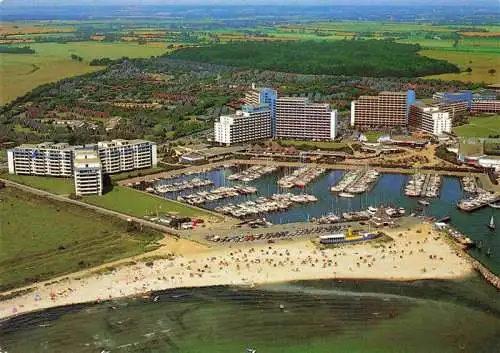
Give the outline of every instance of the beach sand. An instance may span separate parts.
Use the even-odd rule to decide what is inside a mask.
[[[71,274],[56,282],[49,281],[30,286],[34,289],[29,293],[0,302],[0,318],[63,305],[100,301],[127,296],[144,294],[150,291],[183,287],[195,287],[221,285],[255,285],[265,283],[317,279],[374,279],[397,280],[440,279],[462,278],[472,273],[473,269],[466,256],[449,244],[448,240],[434,231],[431,224],[423,223],[411,228],[398,228],[384,231],[394,240],[387,242],[375,242],[331,248],[321,250],[309,240],[282,241],[274,244],[239,243],[231,246],[211,248],[182,239],[169,238],[164,245],[163,252],[176,254],[170,258],[149,260],[145,257],[135,263],[128,262],[110,272],[96,274],[94,269]]]

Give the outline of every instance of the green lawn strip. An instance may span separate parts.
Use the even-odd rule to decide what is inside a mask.
[[[157,239],[161,239],[162,235],[154,230],[147,229],[142,232],[127,229],[127,222],[89,210],[79,206],[49,199],[13,188],[8,187],[0,190],[0,214],[9,216],[2,220],[2,230],[0,234],[0,289],[4,290],[61,275],[104,263],[139,254],[151,249]]]
[[[342,149],[348,146],[346,143],[339,142],[319,141],[296,140],[280,140],[279,143],[284,146],[306,147],[310,148],[327,149],[333,150]]]
[[[157,213],[166,213],[191,217],[209,216],[210,214],[202,210],[185,205],[181,203],[156,197],[130,188],[118,186],[114,186],[112,190],[101,196],[87,196],[83,198],[84,202],[122,213],[137,217],[141,217]]]
[[[60,195],[66,194],[70,194],[75,192],[73,178],[68,178],[46,177],[41,176],[21,175],[9,174],[5,173],[0,175],[0,177],[28,186]]]

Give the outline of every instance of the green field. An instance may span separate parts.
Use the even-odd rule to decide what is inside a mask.
[[[108,209],[133,216],[140,217],[153,214],[157,212],[192,217],[210,216],[210,214],[199,209],[191,207],[187,205],[153,196],[130,188],[118,186],[114,186],[112,190],[101,196],[88,196],[83,198],[83,201]]]
[[[470,119],[468,124],[456,127],[452,130],[455,134],[461,137],[488,137],[492,135],[500,135],[500,115],[489,117],[478,117]]]
[[[73,180],[72,178],[65,178],[45,177],[26,175],[21,175],[9,174],[5,173],[0,175],[0,177],[22,184],[46,191],[56,194],[61,195],[67,195],[75,192]]]
[[[134,231],[128,232],[126,222],[113,217],[103,215],[75,205],[48,199],[13,188],[7,187],[0,190],[0,214],[9,216],[1,219],[0,245],[0,289],[3,290],[50,278],[138,254],[156,248],[153,243],[162,237],[158,232],[147,230],[141,233]]]
[[[151,45],[140,45],[136,43],[103,43],[95,41],[79,42],[62,44],[58,43],[29,43],[29,46],[37,52],[31,55],[23,54],[0,54],[0,75],[2,79],[0,85],[0,104],[4,104],[28,92],[39,85],[59,80],[68,77],[95,71],[103,68],[88,65],[89,60],[100,57],[119,58],[124,56],[132,58],[139,57],[148,57],[163,54],[166,50],[165,48]],[[72,53],[83,58],[82,62],[74,61],[69,58]]]
[[[150,168],[131,171],[116,174],[110,175],[111,179],[114,181],[118,181],[136,177],[158,173],[159,173],[165,170],[164,169],[160,167],[153,167],[155,168]]]

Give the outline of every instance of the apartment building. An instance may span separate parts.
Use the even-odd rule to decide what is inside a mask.
[[[269,138],[272,136],[271,125],[271,108],[266,104],[262,105],[244,105],[241,111],[237,111],[236,114],[225,116],[221,116],[218,121],[216,121],[214,125],[215,141],[219,143],[229,145],[242,142]]]
[[[96,147],[102,164],[103,172],[107,174],[111,174],[138,169],[153,167],[157,167],[157,148],[156,143],[143,140],[129,140],[117,139],[115,140],[98,142]]]
[[[329,104],[315,103],[311,103],[307,98],[295,97],[281,97],[277,99],[276,110],[276,129],[275,138],[305,139],[324,140],[333,140],[337,133],[337,119],[336,110],[331,110]]]
[[[91,195],[102,195],[103,187],[103,171],[100,159],[98,153],[95,148],[91,147],[75,148],[73,165],[74,167],[74,174],[75,194],[80,196]]]
[[[414,104],[410,106],[409,120],[408,125],[412,128],[424,131],[436,135],[441,135],[444,133],[451,133],[452,127],[452,120],[449,116],[449,113],[441,111],[437,106],[430,106],[423,104]]]
[[[449,117],[453,120],[458,119],[464,117],[467,113],[469,109],[468,102],[464,101],[459,101],[457,102],[442,103],[435,105],[435,106],[439,108],[441,111],[449,113]]]
[[[361,96],[355,101],[351,102],[351,125],[362,128],[379,127],[402,127],[407,125],[407,119],[410,105],[415,102],[415,92],[411,90],[404,92],[382,92],[375,96]]]
[[[8,150],[8,169],[10,174],[37,175],[42,176],[69,177],[73,175],[73,149],[69,144],[63,143],[44,142],[39,144],[24,144]]]
[[[471,113],[500,113],[500,100],[474,100],[472,103],[471,109]]]

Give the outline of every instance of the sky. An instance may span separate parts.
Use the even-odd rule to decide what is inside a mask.
[[[163,4],[166,5],[170,4],[181,5],[199,4],[208,5],[246,5],[263,4],[282,5],[286,4],[311,5],[375,5],[404,5],[402,4],[439,6],[444,5],[463,6],[467,5],[480,6],[498,6],[500,12],[500,0],[413,0],[409,2],[398,0],[379,0],[375,1],[371,0],[310,0],[306,2],[299,0],[275,0],[271,2],[268,0],[75,0],[0,0],[3,5],[18,5],[34,7],[42,5],[72,5],[79,4],[104,5],[145,5],[152,4],[159,5]]]

